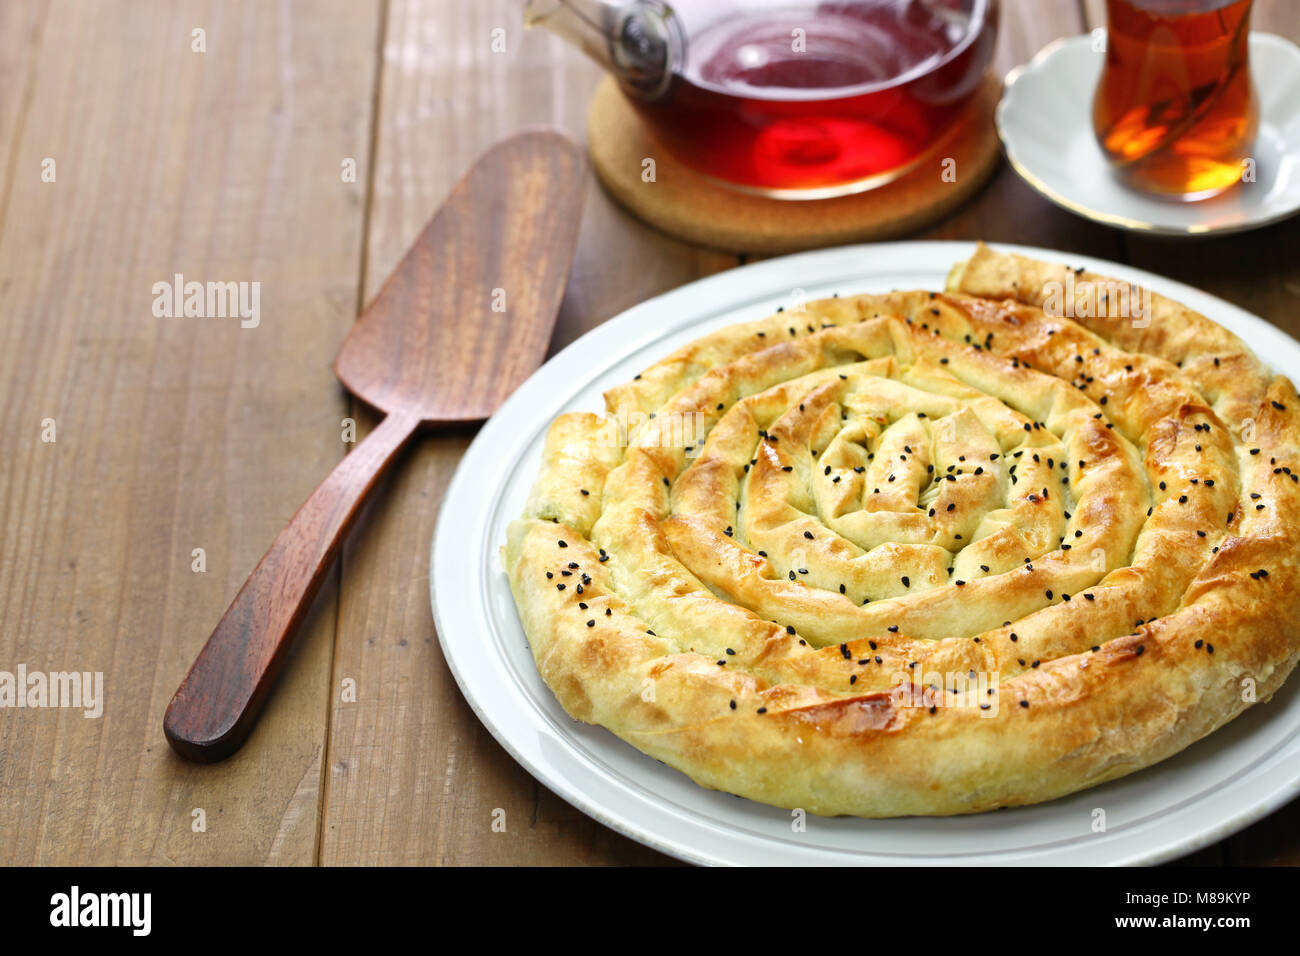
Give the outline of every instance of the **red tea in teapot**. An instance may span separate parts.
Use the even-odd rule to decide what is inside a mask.
[[[702,15],[686,0],[674,5],[690,29],[683,59],[666,88],[652,100],[628,94],[658,138],[675,156],[701,173],[748,190],[790,198],[810,198],[867,190],[905,173],[949,136],[983,75],[990,58],[996,30],[996,0],[861,0],[857,2],[729,5],[733,13],[700,26]]]

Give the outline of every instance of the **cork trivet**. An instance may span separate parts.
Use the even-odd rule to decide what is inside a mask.
[[[613,79],[607,76],[597,88],[588,113],[588,145],[594,169],[612,196],[644,222],[690,243],[736,253],[777,254],[805,249],[895,237],[921,228],[953,211],[979,188],[997,166],[1000,152],[992,115],[1001,91],[1001,81],[989,74],[968,108],[970,113],[950,140],[914,169],[893,182],[859,194],[821,200],[783,200],[754,195],[727,188],[692,171],[656,143]],[[649,156],[655,160],[655,181],[642,180],[643,160]],[[955,159],[953,182],[942,179],[944,159]]]

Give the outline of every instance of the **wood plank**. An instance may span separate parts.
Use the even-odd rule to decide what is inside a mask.
[[[1077,0],[1085,26],[1085,30],[1105,29],[1107,22],[1107,12],[1106,0]]]
[[[1116,259],[1122,252],[1122,236],[1110,228],[1086,221],[1055,206],[1025,183],[1004,159],[1001,168],[970,203],[924,233],[923,238],[942,239],[962,239],[981,238],[990,242],[1019,243]],[[1078,7],[1072,0],[1060,0],[1046,5],[1040,0],[1003,0],[999,36],[993,66],[1001,75],[1026,61],[1053,40],[1083,32],[1085,23]]]
[[[1043,47],[1053,40],[1074,35],[1084,30],[1082,13],[1074,0],[1000,0],[999,36],[992,67],[1001,75],[1027,61]]]
[[[1295,336],[1300,335],[1300,316],[1296,315],[1300,296],[1300,262],[1286,251],[1300,243],[1300,220],[1293,219],[1264,229],[1232,236],[1198,240],[1184,240],[1124,234],[1124,259],[1133,265],[1174,278],[1231,301],[1264,318]],[[1295,865],[1300,859],[1300,841],[1294,824],[1300,811],[1298,800],[1231,838],[1179,862],[1224,862],[1236,865]],[[1300,6],[1288,0],[1256,0],[1252,13],[1252,30],[1276,33],[1295,42],[1300,39]],[[1089,28],[1106,26],[1105,0],[1080,0]],[[1257,84],[1268,79],[1256,77]]]
[[[35,81],[36,54],[40,47],[40,39],[46,8],[42,0],[13,0],[0,5],[0,145],[0,223],[4,220],[8,185],[13,181],[15,154],[13,147],[18,141],[22,122],[30,104],[29,96]]]
[[[441,497],[473,431],[431,438],[418,447],[379,496],[345,551],[333,687],[349,676],[357,682],[357,703],[333,699],[321,862],[356,864],[431,863],[518,864],[651,863],[667,860],[592,821],[536,783],[488,734],[463,699],[440,654],[428,600],[429,549]],[[396,0],[388,12],[365,286],[370,296],[473,157],[498,139],[529,125],[552,125],[582,139],[586,104],[601,72],[549,34],[522,30],[518,2],[461,3],[453,16],[445,4]],[[691,279],[736,264],[733,257],[689,249],[634,222],[592,183],[590,187],[579,247],[552,346],[553,351],[620,310]],[[492,29],[505,29],[505,52],[492,52]],[[506,832],[492,832],[493,812],[504,810]]]
[[[438,503],[470,436],[429,440],[412,454],[345,553],[334,686],[347,676],[358,682],[358,703],[333,705],[322,861],[328,863],[539,863],[658,862],[664,859],[597,825],[540,787],[497,746],[468,709],[442,661],[424,591],[428,550]],[[366,286],[372,292],[464,166],[487,144],[528,122],[548,122],[581,137],[588,97],[600,72],[547,34],[520,35],[512,3],[462,4],[457,32],[445,30],[445,12],[412,0],[392,4],[388,21]],[[660,291],[733,264],[729,257],[687,248],[636,223],[592,185],[577,257],[555,339],[556,349],[607,317]],[[1012,29],[1003,62],[1018,62],[1051,37],[1076,27],[1077,21]],[[506,28],[506,53],[491,53],[490,30]],[[492,832],[492,811],[505,811],[506,833]],[[414,164],[411,156],[439,157],[437,162]],[[1009,232],[1013,218],[1009,209],[1000,213]]]
[[[1270,32],[1297,42],[1300,37],[1300,5],[1291,0],[1256,0],[1252,12],[1251,31]]]
[[[174,757],[161,735],[162,712],[187,666],[265,546],[343,451],[339,423],[347,408],[330,370],[331,355],[356,312],[364,187],[340,182],[341,158],[363,154],[368,137],[378,21],[375,2],[264,3],[186,2],[160,7],[121,2],[50,4],[36,57],[36,79],[10,173],[10,201],[0,236],[0,288],[5,290],[0,356],[7,454],[0,472],[0,667],[104,672],[104,713],[98,720],[67,710],[4,710],[0,715],[0,857],[5,864],[311,863],[315,855],[335,596],[324,595],[260,727],[242,753],[226,763],[196,768]],[[152,286],[176,273],[190,280],[260,282],[260,325],[243,329],[238,318],[155,318]],[[40,183],[40,162],[47,155],[57,160],[57,182]],[[56,443],[39,440],[45,417],[56,420]],[[206,573],[192,572],[192,548],[206,551]],[[191,50],[194,28],[206,29],[206,53]],[[194,809],[206,813],[206,832],[193,832]]]

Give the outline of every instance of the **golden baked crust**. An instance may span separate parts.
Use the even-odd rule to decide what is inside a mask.
[[[511,525],[504,554],[513,594],[541,675],[573,718],[598,724],[706,786],[810,813],[872,816],[963,813],[1042,801],[1129,773],[1172,755],[1274,692],[1297,662],[1297,533],[1300,529],[1299,399],[1291,382],[1268,371],[1234,335],[1177,303],[1101,277],[980,247],[951,273],[948,290],[828,299],[702,337],[606,395],[608,415],[565,414],[553,424],[525,516]]]

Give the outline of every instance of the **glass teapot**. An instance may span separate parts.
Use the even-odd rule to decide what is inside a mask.
[[[955,130],[990,61],[997,30],[997,0],[676,0],[530,0],[525,7],[525,23],[547,28],[580,47],[613,75],[658,142],[695,171],[735,188],[780,198],[807,199],[857,192],[887,183],[931,155]]]

